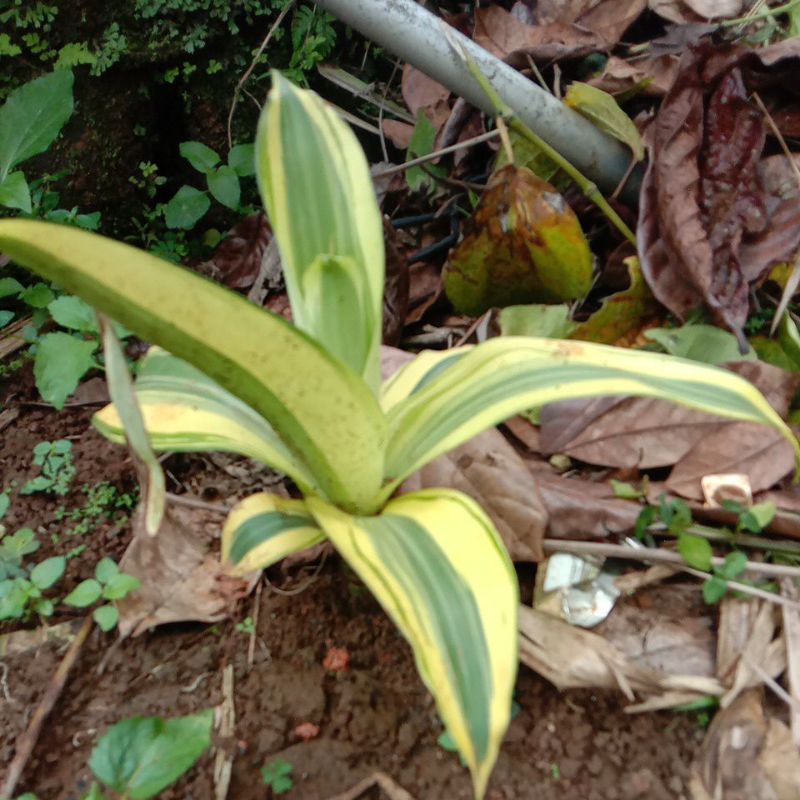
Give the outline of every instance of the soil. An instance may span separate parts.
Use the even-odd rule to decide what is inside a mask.
[[[253,664],[248,666],[249,634],[236,630],[235,618],[215,625],[186,624],[166,626],[121,643],[95,629],[90,636],[32,756],[17,792],[34,791],[41,800],[78,800],[92,783],[88,763],[93,744],[113,722],[137,715],[181,716],[222,702],[222,674],[228,664],[234,665],[235,737],[215,744],[235,756],[229,799],[270,798],[258,768],[279,757],[293,765],[294,786],[283,798],[321,800],[345,791],[376,770],[388,774],[418,800],[472,797],[469,780],[456,755],[436,745],[442,728],[431,699],[418,678],[410,650],[363,586],[336,558],[330,558],[313,580],[272,570],[261,590]],[[689,764],[705,733],[691,716],[663,713],[635,716],[624,714],[622,696],[586,691],[559,692],[537,675],[522,668],[515,698],[521,709],[509,728],[487,795],[492,800],[511,798],[623,800],[685,797]],[[19,418],[1,433],[0,466],[2,486],[34,476],[30,453],[42,439],[71,438],[78,473],[66,498],[15,495],[5,522],[10,532],[25,524],[37,530],[44,545],[36,558],[71,549],[77,543],[72,536],[53,544],[50,535],[64,528],[54,515],[57,506],[76,507],[86,501],[80,486],[109,480],[122,491],[130,491],[135,482],[125,451],[105,441],[88,426],[92,407],[71,408],[60,413],[28,403],[36,398],[26,370],[0,392],[6,408],[18,408]],[[23,653],[3,657],[0,671],[0,764],[10,763],[17,737],[24,731],[67,646],[55,640]],[[63,591],[90,575],[97,560],[105,554],[118,559],[130,538],[129,526],[107,521],[79,539],[87,548],[71,561]],[[226,491],[227,473],[202,456],[176,458],[168,470],[174,483],[210,495]],[[161,797],[200,800],[215,797],[212,752]],[[345,671],[332,671],[326,657],[332,647],[344,649],[350,661]],[[304,722],[319,727],[318,735],[306,742],[296,730]],[[253,598],[238,604],[238,619],[254,615]],[[59,607],[52,622],[81,621]],[[377,788],[361,797],[386,797]],[[278,592],[304,586],[301,592],[289,595]]]

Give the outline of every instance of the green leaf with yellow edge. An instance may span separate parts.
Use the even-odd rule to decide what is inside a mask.
[[[444,287],[449,299],[459,311],[477,316],[492,307],[532,303],[555,303],[584,297],[591,287],[593,278],[593,258],[576,216],[558,192],[527,169],[508,166],[493,175],[474,214],[464,226],[464,238],[451,253],[443,273]]]
[[[569,87],[563,102],[588,119],[601,130],[625,144],[631,149],[635,161],[641,161],[644,157],[644,144],[636,126],[627,114],[622,110],[613,96],[602,90],[585,83],[574,81]]]
[[[222,559],[229,564],[233,574],[240,575],[268,567],[289,555],[323,541],[326,537],[302,500],[287,499],[273,494],[262,492],[251,496],[237,504],[226,519],[222,535]]]
[[[255,144],[256,174],[262,195],[279,247],[295,324],[321,342],[338,358],[352,367],[377,394],[379,386],[379,360],[385,264],[383,227],[366,158],[356,136],[314,92],[298,89],[274,71],[272,92],[260,120]],[[318,285],[318,281],[309,282],[308,272],[319,268],[319,259],[341,259],[353,265],[352,277],[357,305],[342,310],[340,303],[320,304],[319,294],[308,295],[307,290]],[[334,324],[349,331],[349,340],[337,339],[335,349],[322,337]]]
[[[517,626],[518,588],[513,566],[489,518],[473,500],[458,492],[447,490],[427,490],[398,497],[389,503],[379,517],[352,517],[316,498],[309,498],[306,504],[342,556],[366,584],[412,646],[419,673],[434,696],[441,717],[471,771],[476,796],[481,799],[509,720],[517,660]]]
[[[472,348],[458,348],[443,354],[423,354],[398,372],[387,384],[381,401],[390,425],[385,474],[392,479],[383,492],[387,498],[405,477],[441,454],[446,453],[486,429],[521,411],[559,400],[597,396],[646,396],[664,399],[724,417],[761,423],[780,431],[800,455],[800,447],[791,431],[752,384],[728,371],[671,356],[588,343],[519,337],[498,337]]]
[[[182,452],[200,452],[217,451],[237,453],[261,462],[290,477],[306,492],[320,492],[307,466],[286,445],[267,421],[246,404],[189,364],[157,347],[151,347],[139,365],[135,386],[136,395],[152,447],[159,451]],[[103,435],[115,442],[124,443],[124,432],[116,408],[111,404],[95,414],[92,422]]]
[[[385,421],[374,397],[362,380],[327,352],[323,346],[281,318],[262,309],[238,295],[191,272],[132,247],[74,227],[29,220],[0,220],[0,251],[100,309],[147,341],[155,342],[201,370],[268,420],[290,449],[307,465],[324,494],[348,510],[373,511],[382,476]]]
[[[638,258],[633,256],[625,259],[630,281],[629,287],[604,299],[600,308],[585,321],[576,325],[569,338],[605,344],[614,344],[627,334],[640,328],[642,324],[656,315],[659,311],[659,306],[643,278]]]

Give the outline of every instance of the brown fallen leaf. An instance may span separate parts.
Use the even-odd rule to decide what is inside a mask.
[[[667,93],[672,86],[678,73],[679,57],[673,54],[638,57],[627,60],[612,55],[608,60],[601,75],[590,79],[589,83],[612,94],[618,94],[635,90],[646,96],[660,97]]]
[[[497,429],[493,428],[479,435],[455,450],[434,460],[404,482],[400,492],[409,492],[432,487],[445,487],[464,492],[480,504],[493,521],[513,561],[539,561],[544,557],[542,545],[548,518],[540,493],[537,480],[527,464]]]
[[[587,480],[549,475],[540,470],[535,473],[536,482],[547,516],[547,531],[549,536],[567,539],[603,539],[615,535],[623,535],[632,532],[642,507],[638,503],[616,497],[611,486],[607,483],[594,482]]]
[[[759,281],[771,265],[787,258],[800,243],[799,206],[770,202],[759,164],[765,131],[759,111],[748,100],[748,82],[765,79],[762,71],[770,64],[797,57],[798,45],[767,55],[737,47],[715,48],[708,41],[687,49],[682,58],[679,74],[648,131],[651,135],[651,160],[642,187],[637,238],[643,274],[657,298],[682,320],[693,309],[705,304],[717,323],[735,332],[744,347],[743,326],[749,312],[749,284]]]
[[[226,238],[217,248],[211,260],[222,282],[229,287],[241,289],[250,287],[258,276],[263,256],[272,235],[271,230],[263,213],[257,213],[243,218],[230,230]]]
[[[558,23],[574,25],[581,29],[592,32],[609,47],[617,43],[625,32],[638,18],[647,6],[646,0],[540,0],[536,6],[537,26],[546,26]],[[512,12],[519,6],[524,3],[515,3]]]
[[[596,34],[573,25],[561,23],[534,26],[522,23],[513,15],[499,6],[494,5],[476,10],[473,40],[496,56],[514,62],[512,56],[518,57],[521,65],[526,65],[526,55],[536,59],[547,60],[587,55],[609,45]]]
[[[420,70],[407,63],[403,69],[401,83],[403,100],[412,115],[416,118],[419,111],[429,111],[449,99],[451,92],[444,86],[428,76]]]
[[[392,345],[399,342],[405,324],[409,303],[409,270],[406,258],[399,245],[397,232],[384,216],[384,236],[386,244],[386,264],[383,309],[383,342]]]
[[[690,785],[693,800],[796,800],[800,795],[800,755],[794,747],[788,729],[778,719],[768,719],[764,713],[762,689],[753,689],[743,694],[734,704],[715,715],[702,746],[692,766]]]
[[[588,463],[619,468],[645,469],[675,465],[664,488],[688,499],[703,500],[701,481],[706,474],[741,473],[748,475],[754,493],[770,488],[793,469],[794,462],[792,446],[755,424],[727,420],[663,401],[646,398],[597,398],[549,404],[541,412],[540,446],[544,455],[559,452]],[[731,363],[730,368],[759,388],[776,411],[784,418],[800,381],[800,376],[759,361]]]
[[[244,579],[228,576],[219,560],[218,539],[220,524],[219,515],[193,508],[174,507],[167,509],[157,535],[149,536],[145,531],[141,511],[133,517],[133,537],[120,562],[120,570],[141,580],[141,587],[116,604],[120,613],[119,630],[122,637],[137,636],[149,629],[162,624],[187,621],[214,622],[224,619],[231,614],[237,601],[248,595],[255,586],[259,573]]]

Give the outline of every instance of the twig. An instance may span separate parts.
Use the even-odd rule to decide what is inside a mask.
[[[520,119],[512,108],[502,100],[488,79],[480,70],[474,61],[448,29],[448,25],[443,25],[444,34],[453,48],[464,62],[495,110],[495,116],[504,119],[509,128],[527,140],[552,160],[577,184],[587,198],[597,206],[624,237],[635,246],[636,238],[634,234],[608,202],[594,183],[587,178],[568,160],[536,134]]]
[[[0,795],[5,800],[10,800],[13,796],[20,778],[38,740],[43,725],[61,695],[69,673],[77,659],[81,649],[93,626],[92,616],[87,616],[52,678],[26,730],[17,738],[15,755],[10,765]]]
[[[294,4],[295,0],[290,0],[281,11],[259,47],[251,63],[239,81],[234,91],[227,122],[227,136],[229,149],[233,147],[232,134],[232,122],[239,95],[254,69],[264,50],[278,28]]]
[[[763,668],[750,658],[743,652],[741,657],[746,664],[748,668],[752,670],[780,699],[784,701],[795,714],[800,713],[800,703],[787,693],[785,689],[772,678]]]
[[[233,664],[228,664],[224,670],[222,683],[223,701],[217,708],[220,738],[229,739],[233,737],[235,729],[234,680]],[[226,800],[230,784],[234,755],[226,753],[224,746],[217,747],[214,766],[215,800]]]
[[[789,691],[796,701],[800,698],[800,613],[783,607],[782,612],[782,617],[787,666],[786,671],[786,680]],[[790,722],[793,740],[796,746],[800,749],[800,712],[794,704],[790,717]],[[780,583],[783,594],[794,599],[800,598],[800,590],[795,582],[787,578],[782,578]]]
[[[577,554],[588,554],[655,563],[661,563],[705,580],[715,577],[709,573],[687,566],[679,554],[645,547],[639,548],[596,542],[575,541],[545,538],[543,542],[544,551],[555,552],[565,552]],[[736,591],[773,602],[779,605],[800,610],[800,602],[794,601],[777,594],[770,592],[732,580],[726,580],[728,587]],[[779,565],[768,565],[748,561],[746,570],[765,573],[765,568],[776,569],[798,569]],[[711,562],[720,565],[724,563],[724,559],[714,557]],[[772,572],[773,575],[785,573]]]
[[[376,772],[361,781],[349,790],[328,799],[331,800],[355,800],[371,788],[377,784],[380,789],[392,800],[414,800],[414,797],[390,777],[382,772]]]
[[[463,141],[459,142],[436,151],[405,162],[374,174],[373,179],[382,178],[402,172],[408,169],[428,162],[436,159],[444,155],[488,141],[495,138],[500,135],[500,131],[495,129]]]
[[[13,699],[10,693],[7,680],[8,674],[8,665],[4,662],[0,662],[0,670],[2,670],[2,676],[0,676],[0,686],[6,702],[13,702]]]
[[[545,549],[549,546],[554,550],[566,552],[584,553],[615,558],[630,558],[634,560],[650,561],[654,563],[673,564],[684,567],[686,563],[679,553],[669,550],[642,547],[638,548],[607,543],[553,539],[545,539]],[[746,561],[745,571],[756,573],[772,577],[800,577],[800,567],[785,565]],[[723,566],[726,559],[716,556],[711,558],[711,563],[715,566]]]
[[[256,642],[258,622],[260,606],[260,601],[262,590],[262,581],[258,581],[253,603],[252,620],[252,630],[249,637],[247,657],[247,671],[249,672],[252,668],[254,661],[255,642]]]
[[[167,492],[166,497],[169,502],[188,507],[198,509],[205,510],[225,515],[232,511],[232,506],[221,503],[212,503],[193,497],[185,495],[179,495]]]

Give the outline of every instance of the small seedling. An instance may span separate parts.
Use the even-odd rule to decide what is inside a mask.
[[[68,605],[79,608],[85,608],[92,605],[101,599],[111,601],[96,608],[93,613],[93,619],[103,631],[108,632],[117,625],[120,616],[115,602],[121,600],[141,585],[138,578],[120,572],[117,564],[111,558],[104,558],[95,566],[95,577],[82,581],[63,601]]]
[[[726,555],[723,566],[713,568],[714,575],[703,584],[703,595],[707,604],[714,604],[721,600],[728,590],[728,581],[736,579],[745,570],[747,558],[741,551],[735,551]]]
[[[62,555],[47,559],[36,565],[27,573],[21,566],[21,559],[16,568],[21,572],[17,576],[0,581],[0,620],[25,618],[33,612],[44,618],[53,614],[54,607],[53,601],[43,596],[43,592],[52,587],[63,575],[66,565],[66,560]],[[16,535],[30,529],[24,529]]]
[[[70,441],[61,439],[53,442],[45,441],[38,443],[34,449],[34,456],[33,463],[41,468],[41,474],[24,485],[19,492],[24,495],[42,492],[64,495],[68,493],[70,484],[76,473],[72,457],[72,445]]]
[[[269,787],[274,795],[280,795],[290,790],[294,784],[291,775],[294,767],[288,762],[282,759],[278,759],[263,767],[260,771],[265,785]]]
[[[249,636],[255,633],[255,629],[253,619],[248,616],[240,622],[235,625],[236,632],[244,634]]]

